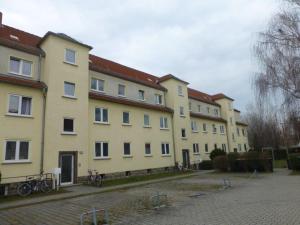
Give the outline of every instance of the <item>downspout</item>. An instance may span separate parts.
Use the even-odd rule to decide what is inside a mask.
[[[41,97],[43,98],[42,101],[42,124],[41,149],[40,167],[40,173],[43,173],[44,171],[44,149],[45,131],[45,123],[46,105],[46,98],[47,88],[43,88],[42,93],[43,96]],[[41,72],[42,56],[40,55],[39,54],[38,72],[38,80],[41,81]]]

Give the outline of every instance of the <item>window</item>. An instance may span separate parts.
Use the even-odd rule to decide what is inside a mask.
[[[74,132],[74,119],[65,118],[64,120],[64,124],[63,131],[66,132]]]
[[[230,111],[232,108],[232,103],[230,102],[228,102],[228,107]]]
[[[9,95],[9,107],[8,112],[9,114],[22,115],[28,116],[31,115],[31,111],[32,99],[33,98],[16,95]]]
[[[217,131],[216,125],[214,124],[212,124],[212,129],[213,133],[216,133]]]
[[[73,83],[68,82],[64,82],[64,95],[67,96],[71,97],[75,97],[75,84]]]
[[[247,151],[247,144],[244,144],[244,150]]]
[[[186,138],[186,131],[183,127],[181,130],[181,136],[182,138]]]
[[[217,149],[217,144],[214,144],[214,149]]]
[[[95,158],[107,158],[108,156],[108,143],[106,142],[96,142],[95,145]]]
[[[180,106],[180,116],[183,117],[184,115],[184,107],[182,106]]]
[[[143,90],[139,90],[138,93],[139,100],[143,100],[144,101],[145,100],[144,91]]]
[[[167,143],[162,143],[161,146],[162,155],[169,155],[170,153],[169,148],[169,144]]]
[[[207,132],[207,127],[205,123],[203,123],[203,132]]]
[[[245,136],[245,131],[246,130],[242,129],[242,135]]]
[[[210,111],[210,107],[207,107],[207,112],[209,115]]]
[[[193,103],[189,102],[189,111],[192,111],[192,104]]]
[[[144,127],[149,127],[150,125],[150,120],[149,115],[145,114],[144,115]]]
[[[10,69],[10,73],[14,73],[15,74],[24,76],[28,76],[30,77],[32,73],[32,62],[20,59],[14,57],[10,57],[10,66],[9,64]]]
[[[214,115],[217,116],[219,115],[219,113],[218,109],[214,109]]]
[[[207,154],[208,150],[208,144],[205,144],[205,151]]]
[[[129,112],[123,112],[123,124],[129,124],[130,122],[130,116]]]
[[[242,149],[241,144],[238,144],[238,150],[241,151],[242,151]]]
[[[130,143],[126,142],[125,144],[124,142],[124,155],[131,155]]]
[[[125,96],[125,85],[119,84],[118,87],[118,95],[121,96]]]
[[[155,103],[158,104],[162,104],[162,95],[156,94],[155,95]]]
[[[28,161],[29,159],[29,141],[6,141],[5,146],[5,161]]]
[[[199,144],[198,143],[194,143],[193,146],[193,153],[195,154],[199,153]]]
[[[230,124],[233,125],[233,121],[231,116],[230,119]]]
[[[191,121],[191,128],[193,132],[197,132],[198,130],[196,121]]]
[[[108,123],[108,109],[104,108],[95,108],[95,121],[97,122]]]
[[[233,141],[235,141],[235,137],[234,133],[232,133],[232,137]]]
[[[220,128],[220,133],[223,134],[225,133],[225,129],[223,125],[221,125]]]
[[[75,51],[70,49],[66,49],[65,52],[65,62],[73,64],[75,64],[76,57],[74,56],[76,55]]]
[[[160,128],[163,129],[167,129],[168,127],[168,122],[167,117],[160,117]]]
[[[178,94],[179,96],[183,96],[183,91],[182,86],[179,85],[178,88]]]
[[[198,105],[198,112],[201,112],[201,105]]]
[[[151,155],[151,144],[149,143],[145,143],[145,155]]]
[[[226,152],[226,144],[222,144],[222,150]]]
[[[91,80],[91,89],[95,91],[104,92],[104,80],[101,80],[93,78]]]
[[[240,136],[240,131],[238,127],[237,130],[237,135]]]

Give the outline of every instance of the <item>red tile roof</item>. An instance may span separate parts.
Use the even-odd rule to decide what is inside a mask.
[[[186,84],[190,84],[187,82],[182,80],[175,76],[171,74],[166,74],[168,75],[163,76],[159,78],[158,78],[160,83],[161,82],[171,79],[174,79],[178,81],[182,82]]]
[[[214,101],[210,95],[193,89],[189,88],[188,89],[188,94],[189,98],[190,98],[200,101],[210,104],[216,105],[217,106],[221,106],[215,102]]]
[[[235,100],[231,98],[222,93],[219,93],[211,96],[213,100],[217,100],[225,98],[230,100],[233,101]]]
[[[2,74],[0,74],[0,83],[8,83],[8,84],[24,86],[38,89],[42,89],[47,88],[46,84],[42,82],[39,81],[22,78],[15,76],[10,76]]]

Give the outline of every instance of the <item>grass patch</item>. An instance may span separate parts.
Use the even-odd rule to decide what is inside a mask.
[[[60,194],[71,192],[62,188],[61,188],[57,191],[52,191],[48,193],[39,192],[35,192],[28,196],[24,197],[18,195],[6,196],[1,196],[0,199],[0,203],[4,203],[21,200],[30,199],[40,197],[50,196]]]
[[[107,187],[121,185],[137,182],[146,181],[163,178],[176,176],[180,175],[184,175],[191,174],[194,172],[187,171],[185,172],[170,172],[153,174],[141,176],[135,176],[117,179],[111,180],[106,180],[104,179],[102,187]]]
[[[285,160],[275,160],[274,163],[274,168],[287,168],[287,161]]]
[[[289,175],[294,176],[299,176],[300,175],[300,171],[292,171],[292,173],[291,171]]]

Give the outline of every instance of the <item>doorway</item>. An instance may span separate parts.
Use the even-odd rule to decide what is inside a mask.
[[[76,170],[75,165],[77,165],[76,160],[76,154],[72,152],[61,152],[59,155],[59,167],[61,168],[60,183],[62,185],[67,185],[74,184],[75,182],[76,174]]]
[[[183,151],[182,149],[183,163],[183,168],[190,168],[190,161],[189,150],[185,149]]]

